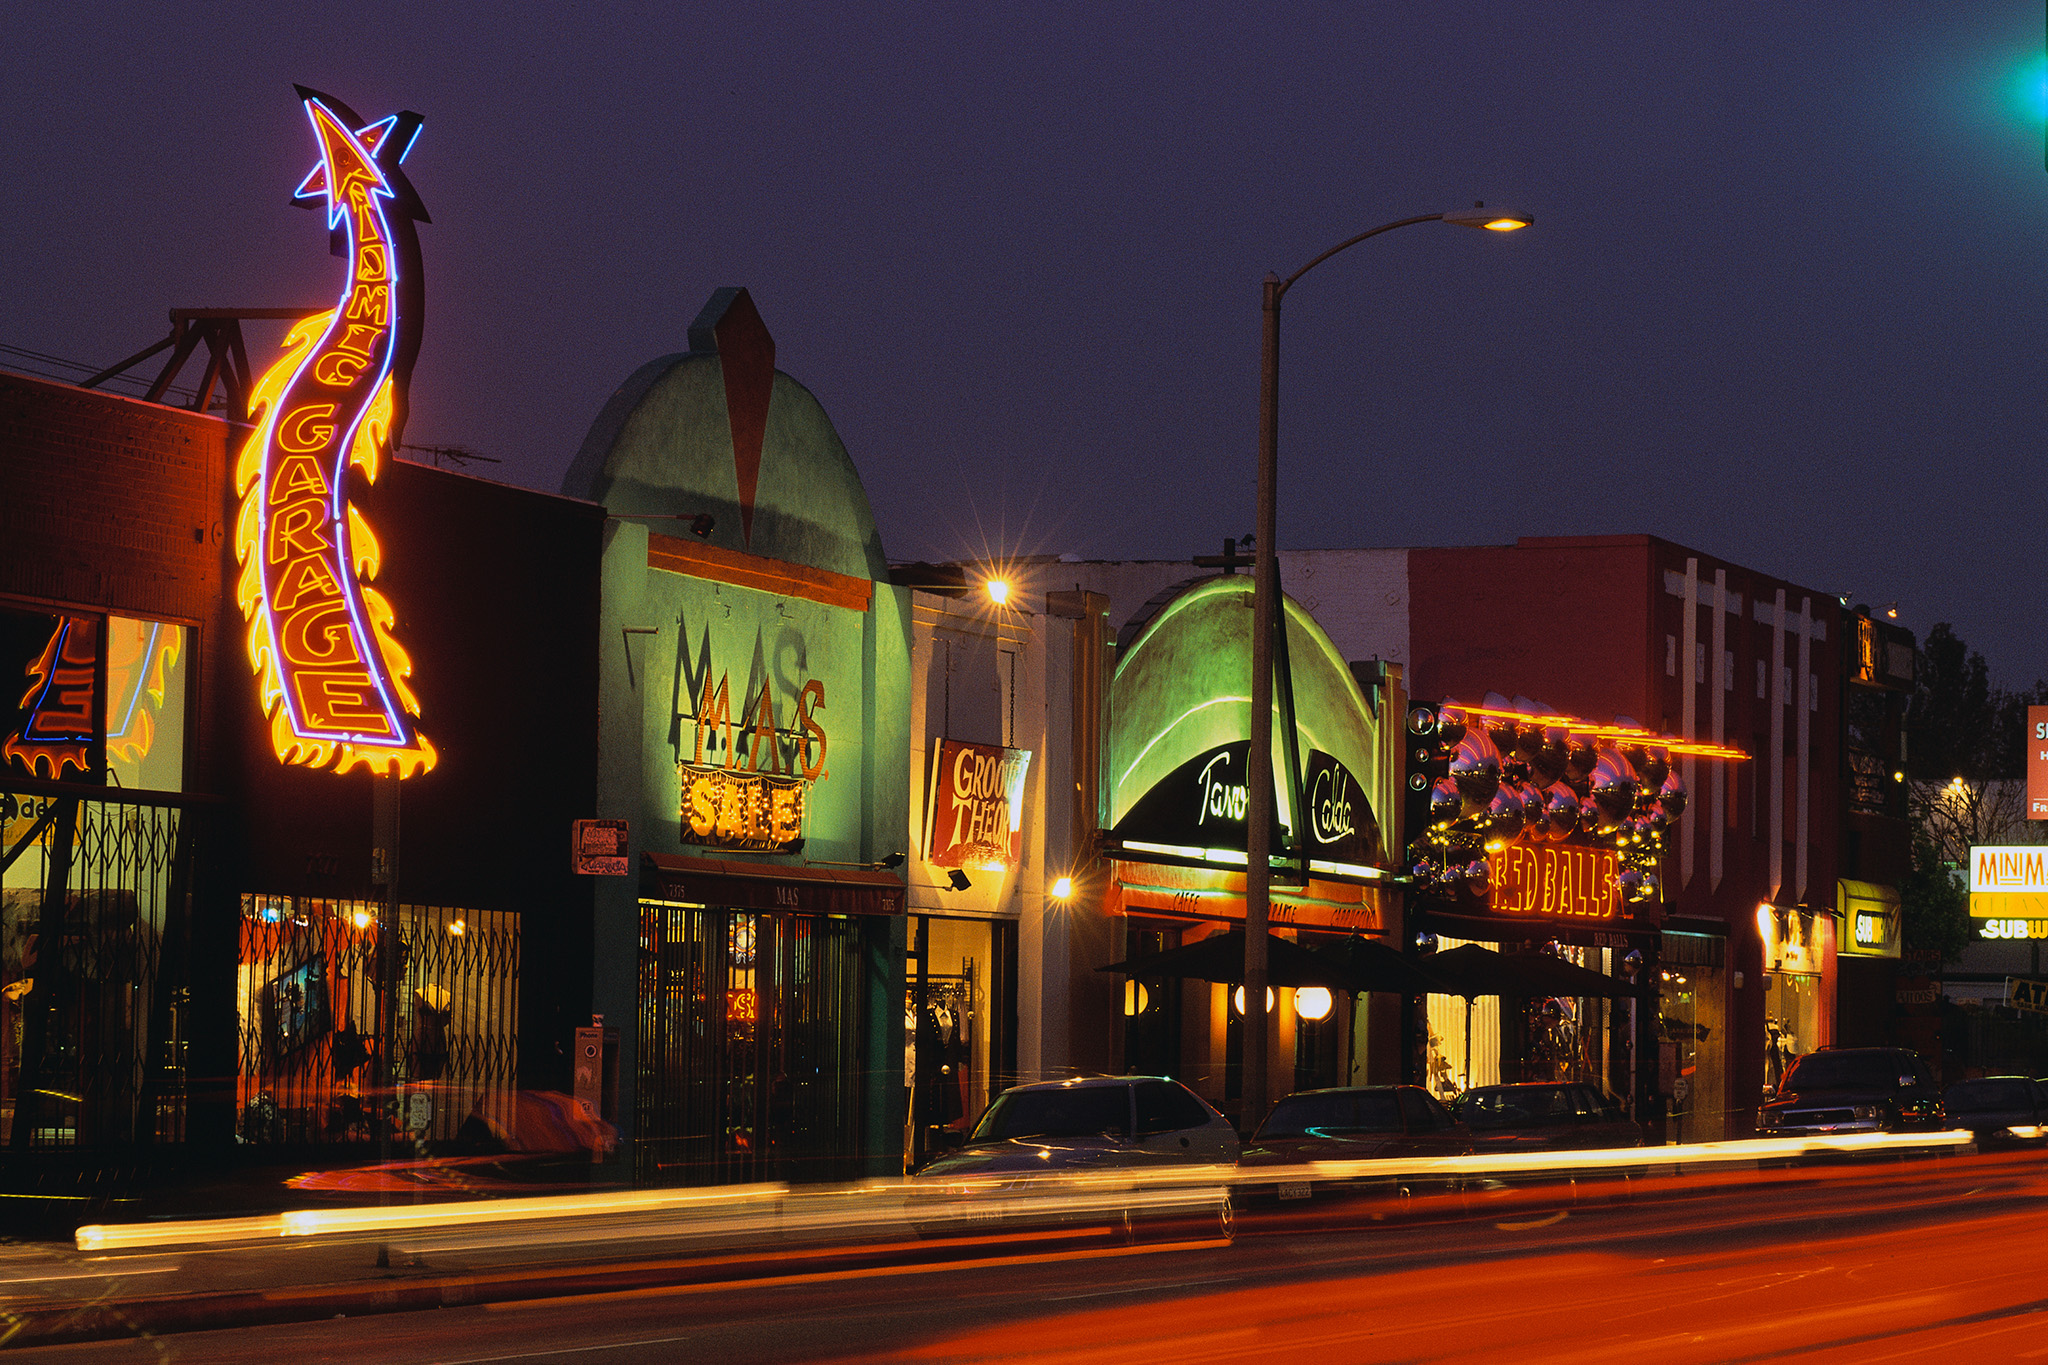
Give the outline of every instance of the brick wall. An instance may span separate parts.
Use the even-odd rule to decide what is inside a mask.
[[[30,377],[0,372],[0,560],[0,594],[201,623],[217,601],[221,586],[229,428],[223,420]]]

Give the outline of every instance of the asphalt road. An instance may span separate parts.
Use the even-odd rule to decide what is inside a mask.
[[[287,1325],[42,1348],[18,1354],[51,1361],[457,1363],[908,1361],[1161,1362],[1433,1360],[1728,1361],[1823,1355],[1875,1360],[2048,1358],[2048,1157],[1971,1157],[1698,1180],[1615,1205],[1606,1186],[1448,1221],[1375,1221],[1363,1210],[1290,1209],[1288,1220],[1246,1215],[1236,1242],[1035,1251],[1028,1241],[991,1260],[876,1266]]]

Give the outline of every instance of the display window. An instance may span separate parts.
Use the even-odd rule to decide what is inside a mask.
[[[769,1179],[822,1180],[849,1178],[861,1171],[866,978],[860,926],[848,916],[787,914],[642,900],[640,918],[635,1160],[642,1184],[707,1184]]]
[[[102,768],[108,785],[156,791],[181,791],[184,767],[186,692],[190,657],[189,630],[177,624],[119,615],[53,612],[23,607],[0,607],[0,761],[9,772],[49,780],[84,780]]]
[[[403,1138],[427,1143],[452,1140],[469,1115],[480,1113],[499,1132],[517,1139],[516,1073],[520,935],[517,914],[441,906],[397,906],[396,977],[388,994],[381,984],[380,928],[391,911],[377,902],[248,894],[241,901],[236,995],[239,1026],[238,1135],[244,1143],[328,1143]]]
[[[1425,1056],[1425,1085],[1441,1099],[1451,1099],[1472,1086],[1501,1084],[1502,998],[1494,996],[1465,997],[1431,994],[1424,997],[1427,1032]],[[1438,936],[1437,948],[1441,953],[1477,941]],[[1481,946],[1498,952],[1499,944],[1485,941]]]
[[[1002,1087],[999,1039],[1003,988],[999,968],[1007,925],[990,921],[917,916],[911,926],[913,953],[921,952],[907,970],[904,1002],[906,1167],[911,1170],[943,1148],[945,1132],[964,1137]]]
[[[1695,951],[1672,951],[1670,941],[1701,936],[1666,935],[1667,952],[1659,973],[1659,1039],[1673,1049],[1675,1064],[1668,1109],[1674,1141],[1685,1142],[1717,1140],[1728,1136],[1726,1066],[1727,971],[1711,960],[1721,955],[1704,950],[1720,943],[1698,945]]]

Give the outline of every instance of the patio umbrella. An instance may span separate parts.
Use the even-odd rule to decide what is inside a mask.
[[[1345,946],[1341,959],[1347,967],[1358,989],[1408,995],[1453,993],[1449,982],[1431,969],[1426,960],[1420,963],[1410,960],[1395,948],[1361,935],[1354,935]]]
[[[1545,954],[1505,955],[1472,943],[1423,959],[1428,971],[1447,982],[1449,989],[1439,988],[1439,992],[1464,996],[1467,1000],[1482,995],[1542,997],[1548,996],[1626,998],[1637,996],[1637,988],[1625,982]]]
[[[1188,977],[1223,983],[1242,983],[1244,970],[1245,934],[1240,928],[1183,947],[1111,964],[1097,970],[1135,977]],[[1269,985],[1277,987],[1319,986],[1334,990],[1386,989],[1359,986],[1343,964],[1269,934],[1267,944]]]

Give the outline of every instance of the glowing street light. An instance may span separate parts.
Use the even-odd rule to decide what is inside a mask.
[[[1273,649],[1280,609],[1276,551],[1279,327],[1281,299],[1301,277],[1327,259],[1367,239],[1395,229],[1424,222],[1441,222],[1504,233],[1532,225],[1532,214],[1490,209],[1478,201],[1471,208],[1414,216],[1369,229],[1325,251],[1284,279],[1270,272],[1263,282],[1263,336],[1260,396],[1253,602],[1253,637],[1246,831],[1245,982],[1253,995],[1267,984],[1267,942],[1271,876],[1271,838],[1275,801],[1270,732],[1273,709]],[[1242,1110],[1247,1131],[1261,1119],[1268,1099],[1266,1019],[1255,1013],[1246,1017],[1243,1039]]]

